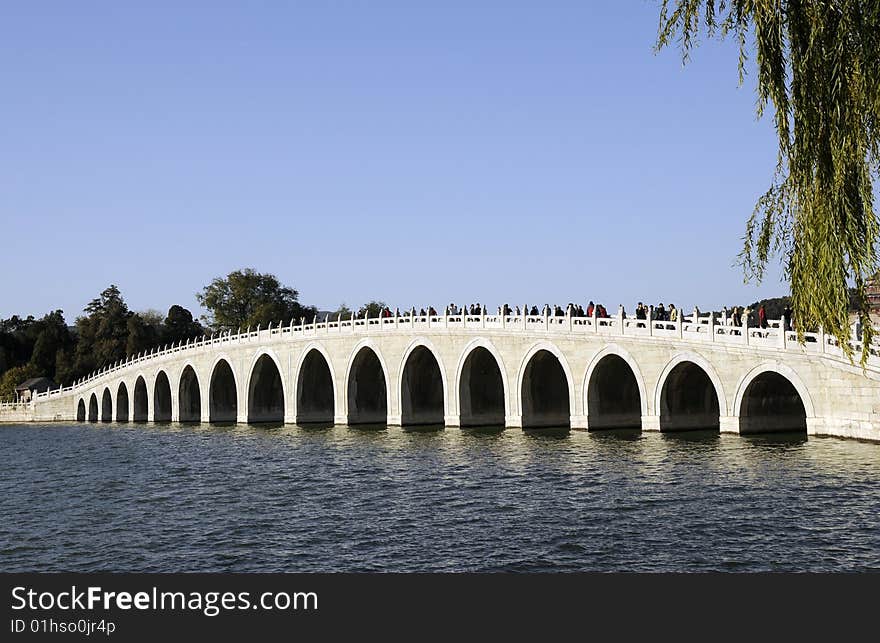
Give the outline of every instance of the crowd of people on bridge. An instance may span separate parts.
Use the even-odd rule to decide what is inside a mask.
[[[687,315],[673,304],[666,305],[662,302],[652,306],[639,301],[635,307],[634,318],[640,321],[658,321],[675,323],[689,318],[693,323],[708,323],[710,317],[716,324],[737,327],[749,326],[765,329],[770,326],[764,305],[759,305],[756,311],[746,307],[724,307],[722,312],[713,312],[703,315],[698,307],[694,306],[692,314]],[[563,317],[608,319],[612,316],[604,305],[590,300],[586,307],[572,302],[565,307],[547,304],[540,308],[536,305],[521,307],[517,305],[512,307],[506,303],[497,307],[497,315],[506,317],[526,315],[532,317]],[[398,307],[393,311],[386,305],[377,315],[382,318],[436,317],[440,314],[433,306],[417,309],[413,307],[401,312]],[[489,314],[486,305],[479,303],[459,306],[451,302],[442,313],[447,316],[480,316]],[[364,307],[351,315],[355,319],[363,319],[377,316]],[[786,306],[783,315],[786,330],[792,330],[791,308]],[[620,304],[616,313],[622,318],[629,319],[624,306]],[[329,320],[329,314],[324,321]]]

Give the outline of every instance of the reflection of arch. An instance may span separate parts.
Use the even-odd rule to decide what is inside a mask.
[[[105,387],[102,395],[101,410],[101,422],[112,422],[112,396],[109,387]]]
[[[507,412],[507,390],[504,369],[498,357],[486,346],[470,344],[460,358],[456,376],[460,425],[464,427],[471,426],[504,426]]]
[[[807,431],[807,418],[814,417],[814,406],[808,390],[796,372],[786,365],[773,362],[765,362],[755,367],[740,380],[735,394],[733,411],[739,418],[740,432],[744,434],[779,431]]]
[[[398,372],[398,381],[400,388],[401,425],[422,425],[443,424],[448,413],[449,398],[445,367],[436,349],[430,341],[424,338],[417,338],[412,341],[402,357]]]
[[[115,418],[117,422],[127,422],[129,414],[129,399],[127,387],[124,382],[120,382],[117,389],[116,416]]]
[[[148,397],[146,381],[143,375],[138,375],[134,388],[133,401],[132,420],[135,422],[144,422],[148,420]]]
[[[199,422],[201,418],[201,397],[199,380],[194,368],[191,364],[187,363],[182,370],[178,379],[178,418],[179,422]]]
[[[353,348],[346,371],[345,388],[346,412],[349,424],[385,424],[391,405],[390,383],[387,366],[379,348],[370,339],[363,339]],[[362,373],[365,369],[372,372],[374,377],[381,373],[381,377],[372,382],[368,377],[371,373]],[[373,357],[378,364],[378,369],[372,362]],[[378,399],[384,396],[384,404]],[[363,380],[357,375],[364,375]]]
[[[170,422],[172,417],[172,403],[170,382],[168,377],[164,370],[160,370],[157,374],[154,382],[153,405],[155,422]]]
[[[95,393],[93,392],[90,398],[89,406],[88,419],[89,422],[98,422],[98,406],[97,397]]]
[[[659,378],[654,393],[654,405],[655,413],[660,414],[662,392],[667,378],[670,372],[679,364],[683,362],[692,362],[701,368],[708,376],[714,387],[719,406],[720,414],[725,415],[729,415],[729,408],[724,391],[723,385],[714,368],[705,358],[698,354],[690,351],[685,351],[675,355],[666,365]]]
[[[247,411],[249,423],[264,422],[283,422],[287,390],[280,361],[273,351],[265,349],[257,354],[252,362],[248,375],[247,394]]]
[[[641,416],[647,415],[647,396],[643,378],[637,364],[628,352],[616,345],[612,344],[599,351],[592,359],[586,371],[583,387],[584,401],[584,409],[590,429],[626,428],[641,428]]]
[[[454,391],[449,392],[457,397],[455,397],[456,402],[455,407],[459,410],[459,414],[463,413],[461,395],[461,391],[463,372],[466,363],[472,352],[478,348],[482,348],[489,352],[497,364],[501,374],[501,381],[503,389],[504,407],[504,415],[511,414],[512,397],[510,392],[507,373],[504,361],[501,355],[495,346],[488,339],[480,338],[475,338],[468,343],[461,353],[456,367]]]
[[[80,398],[77,405],[77,422],[84,422],[86,419],[86,410],[84,398]]]
[[[559,349],[549,342],[540,342],[530,349],[521,363],[518,379],[518,387],[523,427],[570,426],[570,417],[575,414],[575,401],[573,379],[566,359]]]
[[[720,417],[722,410],[726,413],[727,405],[719,378],[709,363],[701,357],[692,353],[683,353],[676,356],[667,364],[658,382],[658,396],[656,409],[659,416],[661,431],[699,430],[716,430],[720,428]]]
[[[335,384],[336,380],[329,355],[321,345],[313,342],[302,351],[296,371],[296,383],[295,387],[297,423],[332,423],[335,415],[336,388]]]
[[[209,422],[233,422],[237,421],[238,399],[238,379],[230,361],[224,356],[218,356],[212,365],[208,391],[209,407]]]

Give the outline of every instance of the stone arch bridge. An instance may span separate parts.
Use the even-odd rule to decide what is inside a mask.
[[[36,396],[21,412],[31,421],[260,422],[472,426],[604,428],[630,427],[666,431],[709,429],[738,433],[786,431],[880,440],[880,358],[873,355],[865,369],[851,363],[831,336],[809,332],[803,345],[777,320],[766,329],[734,327],[710,315],[685,317],[676,322],[639,320],[620,316],[610,318],[512,315],[416,315],[294,324],[204,338],[143,354],[105,369],[69,387]]]

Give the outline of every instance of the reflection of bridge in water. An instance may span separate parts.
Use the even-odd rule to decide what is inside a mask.
[[[880,440],[880,358],[872,355],[866,370],[849,362],[832,336],[809,332],[804,346],[777,321],[767,329],[732,327],[711,316],[652,322],[621,317],[601,318],[506,315],[442,315],[350,320],[285,326],[201,339],[140,355],[106,369],[70,387],[39,395],[16,414],[0,409],[0,419],[105,421],[260,422],[473,426],[605,428],[628,427],[667,431],[709,428],[742,433],[786,430]]]

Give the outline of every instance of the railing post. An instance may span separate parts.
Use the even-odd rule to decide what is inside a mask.
[[[715,342],[715,322],[714,311],[710,311],[709,324],[710,341]]]
[[[618,310],[618,318],[619,334],[621,335],[625,334],[625,327],[624,314],[622,306]]]
[[[521,317],[522,328],[525,330],[527,327],[527,323],[528,309],[527,305],[524,305],[522,311],[522,319]]]
[[[591,320],[594,333],[598,333],[597,310],[598,306],[594,306],[593,308]]]
[[[654,306],[650,304],[648,314],[648,319],[649,335],[653,337],[654,331],[653,323],[654,319]]]
[[[750,345],[750,338],[749,327],[750,315],[746,315],[743,322],[743,326],[745,337],[745,341],[746,345]]]
[[[481,315],[481,328],[485,328],[486,311],[484,305],[481,305],[480,311]]]
[[[826,352],[826,345],[827,345],[825,332],[824,327],[820,325],[818,329],[819,341],[821,345],[821,352],[824,353]]]
[[[549,316],[550,310],[548,305],[544,310],[544,321],[545,331],[549,331]]]
[[[787,340],[786,323],[786,319],[783,314],[780,320],[780,339],[779,344],[783,349],[787,349]]]
[[[684,317],[682,309],[677,311],[676,319],[678,335],[679,338],[683,338],[683,325]]]

